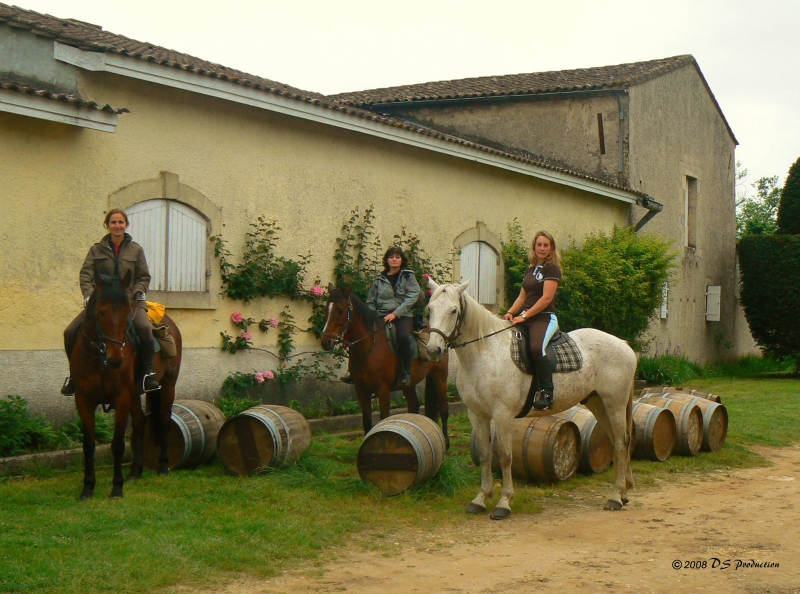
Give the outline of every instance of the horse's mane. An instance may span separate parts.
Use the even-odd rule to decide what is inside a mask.
[[[373,310],[353,292],[351,292],[350,297],[354,310],[362,319],[366,326],[371,326],[379,324],[383,321],[381,316],[380,316]],[[334,300],[338,299],[342,300],[346,299],[341,288],[335,288],[330,294],[330,299]]]
[[[98,294],[97,287],[92,295],[95,306],[99,299],[112,305],[126,305],[130,306],[130,302],[125,288],[120,278],[103,276],[103,289]]]
[[[446,284],[439,287],[437,291],[444,291],[454,303],[460,303],[460,295],[464,298],[466,304],[465,313],[462,318],[462,333],[472,336],[479,339],[487,335],[509,327],[509,323],[490,313],[476,300],[465,291],[460,294],[457,289],[458,284]],[[501,340],[510,341],[511,332],[501,332],[495,336]]]

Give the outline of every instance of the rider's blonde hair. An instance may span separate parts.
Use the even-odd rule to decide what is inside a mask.
[[[535,252],[535,248],[536,242],[539,237],[544,237],[548,239],[552,248],[550,253],[544,263],[551,263],[560,264],[560,255],[557,249],[555,240],[552,234],[544,230],[540,230],[535,235],[531,244],[531,248],[529,254],[529,261],[532,266],[537,265],[537,258]]]

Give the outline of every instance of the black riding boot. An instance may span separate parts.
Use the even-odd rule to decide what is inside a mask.
[[[155,351],[155,340],[152,341],[142,341],[139,350],[139,355],[141,359],[141,367],[143,374],[143,391],[149,392],[161,389],[153,371],[153,359]]]
[[[75,393],[75,384],[73,379],[69,375],[65,380],[63,385],[61,389],[61,394],[70,397],[74,397]],[[67,356],[68,362],[75,344],[68,344],[65,338],[65,349]]]
[[[412,350],[411,339],[410,335],[406,341],[398,341],[399,361],[401,368],[400,378],[397,385],[401,387],[406,387],[411,385],[410,373],[412,356]]]
[[[546,357],[542,358],[534,358],[534,364],[536,373],[541,389],[536,395],[533,405],[534,410],[546,410],[552,408],[554,395],[553,372],[550,360]]]

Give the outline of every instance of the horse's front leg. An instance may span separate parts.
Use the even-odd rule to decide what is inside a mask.
[[[466,508],[466,513],[474,514],[486,512],[486,500],[492,498],[493,492],[491,431],[490,418],[477,415],[472,410],[468,410],[468,415],[474,431],[475,439],[481,463],[481,487],[477,495]]]
[[[357,382],[355,386],[357,396],[362,413],[362,423],[365,435],[372,429],[372,406],[371,393],[359,387]]]
[[[500,499],[489,517],[494,520],[503,520],[511,515],[511,504],[514,498],[514,491],[511,467],[512,461],[512,416],[510,413],[494,416],[496,449],[502,473],[502,486]]]
[[[158,424],[158,438],[160,446],[158,475],[169,475],[168,438],[168,432],[171,426],[172,408],[174,401],[174,384],[165,383],[160,390],[152,393],[154,399],[158,404],[156,408],[159,421]]]
[[[145,418],[141,403],[141,395],[136,395],[132,397],[131,407],[132,427],[131,443],[132,457],[132,466],[127,480],[131,481],[141,478],[143,471],[143,439]]]
[[[77,393],[75,398],[76,404],[81,421],[83,440],[84,464],[84,486],[80,497],[83,502],[94,496],[93,495],[96,483],[95,467],[94,463],[95,447],[95,436],[96,406],[92,407],[80,393]]]
[[[112,440],[111,448],[114,462],[114,476],[113,476],[111,497],[122,497],[124,480],[122,469],[122,461],[125,450],[125,435],[131,407],[131,396],[129,391],[123,390],[118,396],[115,405],[115,421],[114,434]]]
[[[407,387],[402,390],[407,402],[407,409],[409,413],[419,414],[420,408],[420,403],[416,392],[416,388],[413,384],[412,386]]]

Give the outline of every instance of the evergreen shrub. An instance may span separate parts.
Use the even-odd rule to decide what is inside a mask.
[[[782,193],[778,209],[777,220],[778,233],[792,235],[800,235],[800,157],[790,168]]]

